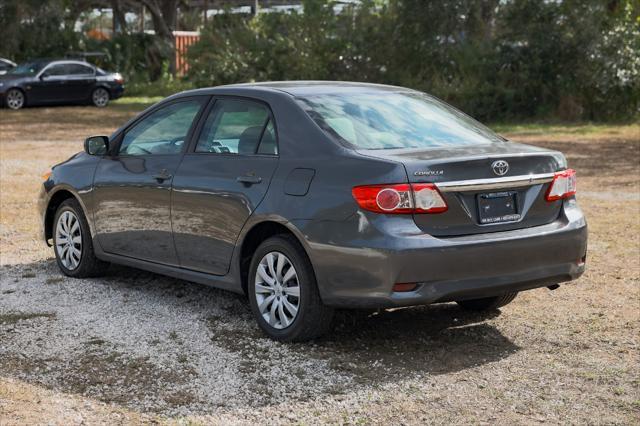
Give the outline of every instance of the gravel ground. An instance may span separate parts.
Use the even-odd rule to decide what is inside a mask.
[[[563,423],[638,424],[640,420],[639,294],[640,260],[640,126],[558,128],[547,134],[528,129],[514,131],[511,138],[563,150],[579,174],[579,201],[588,215],[591,237],[587,274],[553,292],[543,289],[524,293],[502,310],[485,314],[465,314],[454,303],[371,313],[340,312],[331,335],[309,344],[278,344],[264,337],[256,327],[245,299],[229,293],[133,269],[113,266],[104,278],[79,280],[63,277],[57,270],[51,250],[37,240],[37,219],[33,212],[39,176],[47,166],[78,150],[83,135],[107,132],[133,113],[134,108],[114,106],[98,114],[91,108],[37,108],[14,113],[0,112],[0,424],[63,424],[168,423],[172,424],[339,423],[422,423],[451,424],[484,423]],[[43,131],[48,140],[35,139]]]

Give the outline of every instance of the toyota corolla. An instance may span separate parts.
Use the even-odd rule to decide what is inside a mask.
[[[52,246],[60,269],[66,275],[79,278],[100,275],[110,263],[118,263],[246,294],[259,326],[272,338],[283,341],[309,340],[327,331],[335,308],[385,308],[455,301],[463,308],[477,310],[496,309],[512,301],[518,292],[543,287],[554,289],[584,272],[587,246],[587,224],[576,202],[576,175],[560,152],[511,142],[438,99],[410,89],[380,85],[330,82],[278,82],[227,86],[189,91],[174,95],[147,109],[111,135],[88,137],[83,151],[51,169],[45,179],[39,199],[45,241]]]

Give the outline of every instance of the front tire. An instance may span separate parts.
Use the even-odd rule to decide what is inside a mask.
[[[261,329],[274,340],[286,342],[311,340],[327,332],[330,327],[334,309],[325,306],[321,301],[312,265],[300,243],[292,236],[283,234],[267,239],[258,247],[253,256],[248,277],[248,292],[252,311]]]
[[[5,97],[5,102],[7,107],[13,110],[18,110],[24,107],[26,99],[24,93],[19,89],[14,88],[6,92]]]
[[[464,309],[472,311],[485,311],[494,310],[506,305],[513,301],[516,297],[518,293],[514,292],[515,293],[508,293],[503,295],[492,297],[459,301],[455,302]]]
[[[89,225],[77,200],[73,199],[67,199],[59,207],[54,218],[53,243],[57,263],[61,271],[68,276],[78,278],[93,277],[103,275],[109,264],[98,259],[95,255]]]
[[[110,93],[104,88],[100,87],[93,90],[91,99],[94,106],[101,108],[107,106],[109,102],[110,98]]]

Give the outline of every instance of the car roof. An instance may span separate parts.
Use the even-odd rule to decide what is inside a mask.
[[[182,94],[193,94],[197,92],[201,94],[205,94],[228,93],[234,89],[257,91],[263,91],[270,92],[277,91],[287,93],[293,96],[307,96],[327,94],[362,93],[380,93],[403,92],[415,92],[414,90],[403,87],[369,83],[337,81],[271,81],[269,82],[262,82],[235,84],[199,89],[192,91],[183,92]]]
[[[63,58],[35,58],[30,60],[24,61],[24,63],[35,63],[40,64],[44,66],[49,65],[55,63],[75,63],[84,65],[93,66],[93,65],[85,61],[77,59]]]
[[[95,68],[95,66],[85,61],[76,59],[68,59],[64,58],[66,59],[57,59],[48,61],[47,64],[48,65],[56,63],[56,64],[61,63],[65,63],[78,64],[88,66],[94,68]]]

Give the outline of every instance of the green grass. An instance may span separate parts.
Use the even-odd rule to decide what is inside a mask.
[[[165,97],[159,96],[126,96],[111,102],[115,105],[122,105],[141,104],[145,104],[150,105],[158,102]]]
[[[629,131],[635,131],[640,132],[640,125],[637,123],[608,123],[606,124],[586,122],[580,123],[557,123],[534,122],[530,123],[494,123],[489,125],[490,128],[499,133],[504,133],[524,135],[540,135],[552,133],[556,133],[579,135],[595,135],[605,133],[621,133]]]
[[[160,96],[147,97],[145,96],[137,96],[135,97],[123,97],[111,102],[109,107],[117,110],[129,112],[141,111],[150,106],[158,102],[164,98]]]

